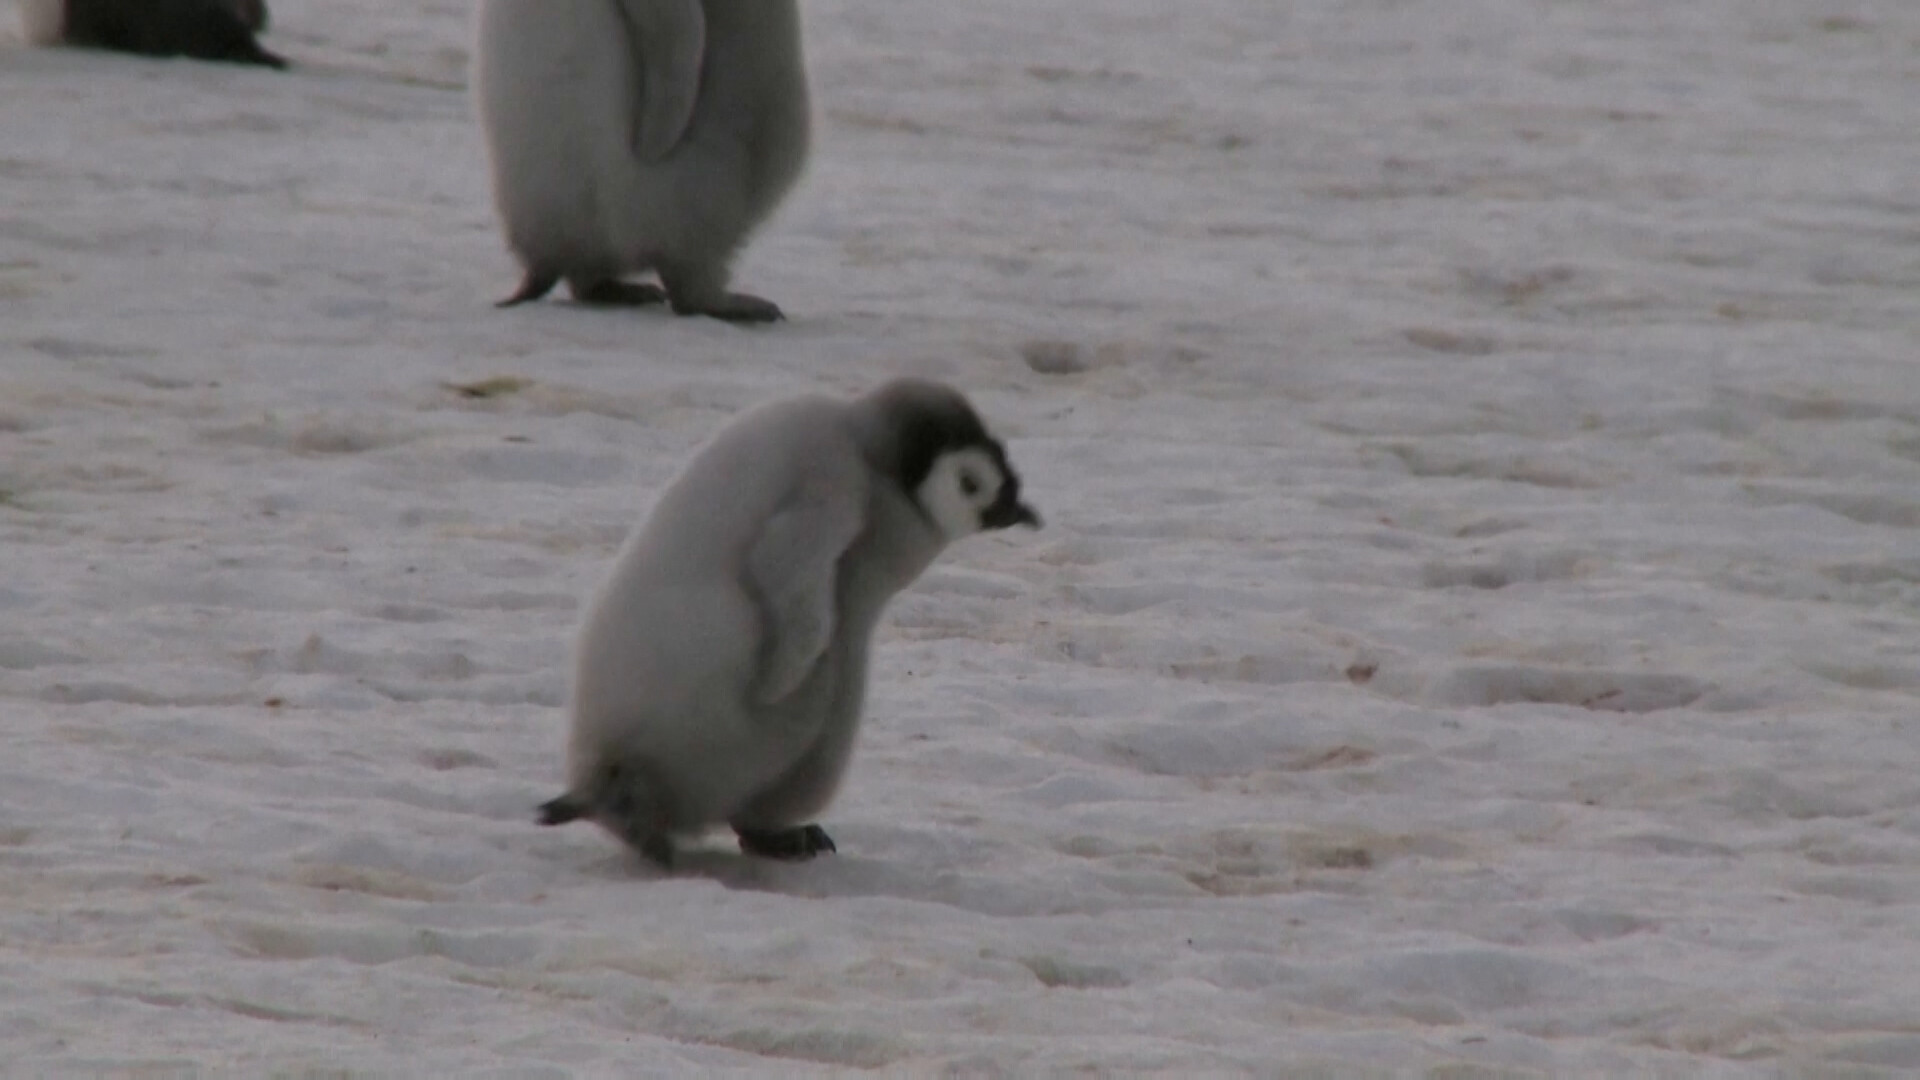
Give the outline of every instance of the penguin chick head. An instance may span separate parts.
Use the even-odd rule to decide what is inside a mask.
[[[1020,479],[1008,461],[1003,445],[989,434],[973,408],[959,392],[944,384],[905,378],[883,386],[869,397],[893,435],[892,470],[914,503],[949,542],[983,531],[1022,525],[1037,528],[1041,524],[1039,514],[1020,499]]]

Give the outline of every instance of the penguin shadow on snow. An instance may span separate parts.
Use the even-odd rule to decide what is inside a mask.
[[[890,875],[886,860],[852,852],[824,854],[807,860],[770,859],[735,850],[715,838],[676,848],[671,868],[661,866],[640,853],[629,850],[611,852],[579,867],[583,875],[644,880],[709,880],[734,890],[809,896],[864,894],[878,891]]]
[[[670,870],[633,851],[603,850],[585,859],[562,859],[584,878],[632,881],[637,884],[709,880],[729,890],[812,899],[886,898],[936,904],[983,915],[1010,915],[1044,911],[1058,912],[1100,909],[1097,898],[1074,894],[1065,882],[1055,891],[981,872],[993,841],[960,831],[929,826],[924,829],[850,825],[832,827],[832,832],[847,841],[840,852],[802,861],[767,859],[732,850],[717,838],[677,849]]]

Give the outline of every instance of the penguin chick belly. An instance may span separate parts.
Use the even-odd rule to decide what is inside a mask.
[[[697,112],[688,137],[667,160],[651,165],[629,160],[615,160],[604,166],[600,188],[606,195],[604,210],[611,246],[624,272],[676,266],[693,268],[726,264],[777,205],[798,174],[798,168],[777,169],[764,160],[764,148],[752,144],[735,125],[706,123]]]
[[[864,643],[851,650],[836,645],[798,697],[816,719],[812,723],[794,722],[792,728],[809,730],[814,734],[802,753],[788,761],[785,768],[729,813],[728,822],[739,830],[780,830],[805,824],[831,804],[845,775],[860,724],[865,693],[866,649]]]
[[[796,0],[707,0],[704,5],[710,29],[708,54],[695,123],[689,126],[692,140],[738,151],[733,161],[750,222],[758,225],[790,189],[803,170],[811,139],[811,108],[805,71],[800,22]]]
[[[487,0],[480,16],[475,71],[478,109],[487,144],[496,204],[511,248],[527,264],[571,275],[612,276],[623,262],[609,241],[607,177],[620,172],[614,159],[630,138],[629,112],[635,78],[617,10],[604,0]]]
[[[605,174],[609,193],[607,215],[617,249],[631,270],[662,265],[692,267],[725,263],[770,215],[801,175],[809,145],[811,113],[801,48],[798,10],[793,0],[706,0],[707,48],[696,106],[681,142],[665,160],[650,164],[622,154]]]
[[[773,706],[746,709],[722,718],[719,727],[727,733],[685,748],[683,763],[667,782],[697,829],[725,824],[779,827],[803,823],[798,817],[760,816],[752,812],[769,794],[789,784],[793,773],[805,770],[822,742],[829,740],[839,688],[837,665],[826,661],[790,697]],[[826,805],[823,801],[804,812]]]

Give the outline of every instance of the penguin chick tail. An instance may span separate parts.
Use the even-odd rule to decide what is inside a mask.
[[[581,819],[587,815],[589,808],[572,794],[566,794],[538,806],[537,823],[544,826],[557,826]]]

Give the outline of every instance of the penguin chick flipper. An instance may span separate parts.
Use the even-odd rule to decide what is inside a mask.
[[[681,141],[695,110],[706,43],[705,15],[699,0],[616,0],[629,36],[629,53],[639,74],[630,144],[636,157],[644,163],[656,163],[667,157]]]
[[[822,853],[837,852],[837,847],[830,837],[817,823],[781,830],[736,829],[738,840],[742,853],[787,861],[807,861]]]
[[[748,553],[746,568],[750,584],[762,606],[765,623],[759,675],[753,697],[766,706],[783,700],[805,681],[831,642],[835,621],[836,563],[861,531],[868,483],[864,465],[850,452],[836,454],[830,450],[797,463],[809,473],[783,508],[766,520]]]

